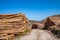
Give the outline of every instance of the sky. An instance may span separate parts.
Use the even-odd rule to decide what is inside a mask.
[[[60,0],[0,0],[0,14],[16,14],[21,13],[25,14],[28,19],[31,20],[39,20],[39,21],[44,19],[48,17],[53,15],[60,14]]]

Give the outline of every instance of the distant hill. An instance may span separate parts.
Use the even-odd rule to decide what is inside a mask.
[[[31,22],[34,23],[32,22],[36,23],[40,23],[40,21],[33,20],[29,20],[29,22]]]

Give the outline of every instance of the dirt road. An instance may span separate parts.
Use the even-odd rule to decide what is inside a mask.
[[[30,33],[27,35],[20,37],[13,39],[16,40],[60,40],[60,39],[58,39],[48,32],[48,31],[36,29],[32,29],[31,33]]]

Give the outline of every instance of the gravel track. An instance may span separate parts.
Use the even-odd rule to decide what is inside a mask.
[[[49,32],[45,30],[33,29],[32,30],[29,34],[28,34],[24,36],[21,36],[17,38],[14,38],[14,40],[60,40],[60,39],[58,39],[50,33]]]

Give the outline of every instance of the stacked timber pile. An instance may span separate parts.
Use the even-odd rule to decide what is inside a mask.
[[[19,34],[20,32],[24,32],[27,29],[27,23],[28,23],[28,21],[24,14],[3,14],[3,15],[0,15],[0,40],[1,38],[4,39],[4,35],[8,37],[8,35],[12,35],[12,36],[16,34]],[[13,34],[13,35],[12,34]]]
[[[59,15],[55,15],[48,17],[42,21],[41,20],[42,24],[43,22],[44,28],[42,29],[49,30],[55,35],[59,38],[60,38],[60,13]]]
[[[8,14],[6,15],[0,15],[0,29],[13,29],[18,28],[22,26],[26,26],[23,24],[26,24],[28,21],[24,14]]]

